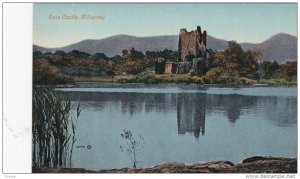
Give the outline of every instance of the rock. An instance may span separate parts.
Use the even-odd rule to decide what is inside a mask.
[[[189,164],[175,162],[165,163],[145,168],[139,168],[135,169],[131,168],[113,169],[95,171],[82,169],[83,168],[58,168],[36,167],[32,167],[32,172],[35,173],[297,173],[297,159],[293,158],[271,157],[255,156],[243,160],[242,162],[235,165],[232,162],[228,161],[206,162]]]

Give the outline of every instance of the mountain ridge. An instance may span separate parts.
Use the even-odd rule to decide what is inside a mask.
[[[44,52],[60,50],[67,52],[74,50],[77,50],[92,54],[97,53],[103,53],[110,57],[116,55],[120,55],[123,49],[128,49],[133,48],[144,53],[149,50],[150,51],[158,51],[166,49],[177,50],[178,46],[178,35],[163,35],[155,36],[139,37],[123,34],[119,34],[117,35],[108,37],[101,39],[86,39],[79,42],[68,45],[62,47],[54,48],[48,48],[36,45],[33,44],[33,51],[39,51]],[[286,60],[297,60],[297,37],[289,34],[283,33],[279,33],[272,36],[264,41],[260,43],[249,43],[245,42],[240,44],[245,50],[249,50],[248,49],[260,51],[263,55],[262,60],[276,60],[279,62]],[[207,38],[207,48],[210,48],[214,50],[221,50],[226,49],[229,41],[221,39],[208,35]]]

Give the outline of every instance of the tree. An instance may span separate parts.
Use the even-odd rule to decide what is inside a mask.
[[[91,60],[95,61],[104,60],[108,59],[108,57],[103,53],[95,53],[95,54],[91,56]]]
[[[233,41],[229,41],[228,44],[228,48],[227,48],[222,52],[216,52],[212,53],[212,57],[213,59],[212,63],[212,67],[218,67],[222,68],[223,74],[224,75],[236,77],[246,77],[250,76],[258,70],[258,63],[261,57],[261,53],[254,51],[249,50],[245,52],[242,48],[237,42]]]
[[[225,67],[227,71],[230,76],[238,76],[241,71],[241,70],[239,67],[244,63],[245,55],[244,51],[240,45],[235,41],[229,41],[228,44],[228,48],[224,50],[226,60]]]
[[[240,75],[245,76],[246,76],[255,72],[258,70],[258,63],[260,62],[262,55],[261,53],[256,51],[249,50],[245,52],[245,56],[242,62],[239,66],[241,73],[240,71]]]
[[[276,77],[275,76],[275,71],[279,69],[280,69],[280,68],[279,64],[275,61],[274,62],[268,61],[263,61],[261,64],[262,72],[263,70],[263,75],[262,75],[263,77],[268,79]]]
[[[128,56],[128,52],[129,53],[127,49],[123,49],[122,52],[122,57],[126,56],[127,54]]]
[[[41,58],[43,58],[43,53],[39,51],[34,51],[33,54],[33,59],[35,60]]]
[[[148,67],[149,61],[145,59],[141,60],[135,60],[131,55],[127,55],[129,56],[122,57],[122,62],[118,64],[118,68],[119,72],[126,72],[127,74],[131,74],[135,75],[140,73],[142,72]]]
[[[132,59],[137,60],[143,60],[144,56],[144,54],[142,52],[138,51],[136,51],[133,47],[130,51],[130,57],[131,55]]]
[[[72,81],[72,78],[71,78],[67,75],[60,73],[59,69],[57,67],[50,65],[48,61],[44,59],[40,59],[38,60],[34,60],[33,63],[33,83],[36,84],[60,84],[67,83]]]
[[[297,77],[297,62],[295,61],[290,61],[286,62],[280,65],[279,70],[278,68],[275,72],[274,70],[274,76],[277,78],[281,78],[292,79],[292,78],[296,79]]]

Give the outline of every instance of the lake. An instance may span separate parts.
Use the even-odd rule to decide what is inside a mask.
[[[182,162],[189,163],[226,160],[236,163],[248,157],[259,155],[266,156],[297,157],[297,87],[273,86],[239,86],[233,87],[165,84],[154,85],[132,84],[111,84],[81,83],[75,88],[55,88],[59,91],[69,97],[74,105],[80,103],[82,110],[77,123],[77,140],[74,146],[73,159],[73,167],[93,170],[132,167],[133,165],[126,153],[121,151],[120,146],[126,146],[125,142],[121,137],[122,129],[131,130],[134,136],[142,136],[144,140],[137,155],[137,167],[147,167],[166,162]],[[73,111],[75,116],[76,107]]]

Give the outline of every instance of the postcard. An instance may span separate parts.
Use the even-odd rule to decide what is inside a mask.
[[[32,173],[297,173],[297,15],[297,3],[33,3],[33,58],[32,123]]]

